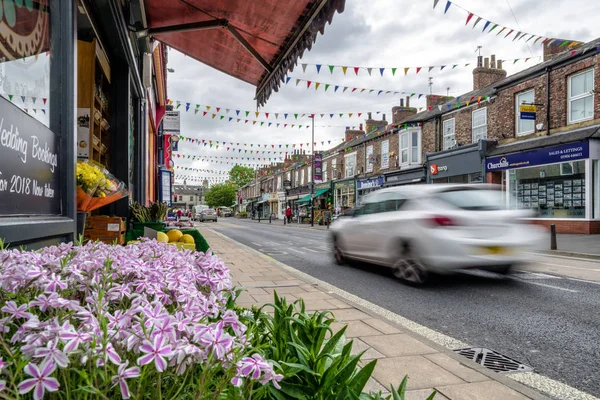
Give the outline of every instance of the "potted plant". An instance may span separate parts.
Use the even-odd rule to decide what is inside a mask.
[[[142,230],[146,227],[156,230],[161,230],[165,228],[166,224],[164,221],[167,213],[167,204],[164,202],[153,202],[149,207],[143,206],[137,202],[133,202],[130,206],[130,211],[133,218],[133,228],[136,230]]]

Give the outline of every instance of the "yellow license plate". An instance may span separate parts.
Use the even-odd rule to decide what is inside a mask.
[[[480,248],[480,253],[490,255],[498,255],[507,254],[511,252],[508,248],[500,246],[486,246]]]

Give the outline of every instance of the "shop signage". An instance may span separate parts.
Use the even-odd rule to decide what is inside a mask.
[[[58,163],[58,137],[49,129],[25,113],[19,110],[6,99],[0,97],[0,215],[61,215],[60,202],[60,167]]]
[[[384,177],[380,176],[380,177],[358,181],[357,184],[357,189],[360,190],[376,188],[383,186],[384,182]]]
[[[523,120],[535,120],[536,118],[537,107],[534,105],[526,105],[522,104],[524,105],[520,105],[520,119]]]
[[[166,111],[165,115],[163,119],[163,131],[174,133],[180,133],[180,111]]]
[[[317,152],[314,156],[314,180],[317,181],[322,181],[322,154]]]
[[[354,181],[353,179],[351,180],[336,182],[334,182],[334,187],[337,191],[337,189],[348,188],[354,188]]]
[[[172,176],[171,171],[162,169],[160,171],[160,195],[161,193],[160,200],[162,202],[166,202],[168,207],[172,206],[171,196],[172,188],[171,189]]]
[[[440,172],[444,172],[448,170],[448,167],[446,166],[440,166],[436,164],[431,164],[430,167],[430,171],[431,175],[436,175]]]
[[[291,181],[289,180],[285,180],[284,179],[283,184],[284,189],[288,190],[291,189]]]
[[[589,142],[586,141],[545,148],[536,150],[495,157],[486,158],[486,171],[496,171],[540,165],[565,162],[589,158]]]

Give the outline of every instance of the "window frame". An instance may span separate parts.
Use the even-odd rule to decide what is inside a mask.
[[[385,140],[381,142],[381,165],[380,170],[387,169],[390,167],[390,162],[389,152],[390,154],[389,147],[389,140]],[[384,152],[384,143],[386,144],[387,152]],[[384,161],[385,159],[386,163],[384,165]]]
[[[483,107],[472,111],[472,143],[476,143],[481,139],[487,139],[487,107]],[[475,126],[475,114],[482,112],[483,112],[485,116],[485,123],[482,125]],[[481,128],[483,127],[485,128],[485,132],[483,136],[476,140],[475,137],[475,129]]]
[[[333,158],[331,161],[332,181],[333,180],[338,179],[337,174],[337,158]]]
[[[592,84],[592,88],[596,87],[595,86],[595,77],[594,75],[595,71],[593,67],[592,68],[588,68],[573,74],[569,75],[567,79],[567,120],[568,124],[574,124],[594,119],[594,92],[589,92],[572,97],[571,96],[572,79],[578,76],[586,74],[591,73]],[[575,101],[587,98],[587,97],[591,97],[592,101],[592,115],[589,117],[585,117],[581,119],[571,120],[571,114],[572,102]]]
[[[447,119],[442,122],[443,136],[443,150],[447,150],[450,149],[456,145],[456,131],[455,118],[451,118]],[[446,148],[446,137],[450,137],[451,135],[454,139],[454,143],[450,146]],[[446,127],[450,122],[451,120],[452,122],[452,134],[447,136],[446,131]]]
[[[519,96],[532,92],[533,92],[533,98],[535,102],[535,90],[533,87],[532,89],[528,89],[515,94],[515,136],[523,136],[535,133],[535,120],[534,122],[532,130],[521,132],[519,132],[520,112],[520,105],[523,104],[519,102]]]
[[[369,156],[374,154],[374,145],[370,145],[366,147],[365,152],[365,165],[366,165],[365,170],[368,174],[374,171],[374,164],[369,163]]]
[[[357,173],[357,154],[358,153],[354,152],[352,153],[344,156],[344,177],[347,178],[353,177],[358,174]],[[354,166],[354,174],[349,175],[348,172],[349,172],[348,167],[348,160],[350,159],[353,158]]]
[[[324,161],[322,167],[322,179],[324,183],[328,181],[327,177],[328,169],[328,162],[326,161]]]
[[[399,134],[399,154],[398,158],[400,166],[414,165],[421,164],[422,152],[422,131],[419,129],[408,129]],[[407,135],[407,147],[405,148],[402,147],[402,139],[404,135]],[[414,147],[418,148],[417,149],[417,158],[415,161],[412,156],[412,151]],[[403,150],[407,152],[407,161],[405,162],[402,161],[402,154]],[[415,132],[417,135],[417,142],[416,147],[414,144],[412,139]]]

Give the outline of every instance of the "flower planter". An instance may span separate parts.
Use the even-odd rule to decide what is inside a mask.
[[[136,230],[144,230],[144,227],[147,227],[151,229],[158,230],[162,230],[165,228],[166,224],[165,222],[133,222],[133,229]]]

